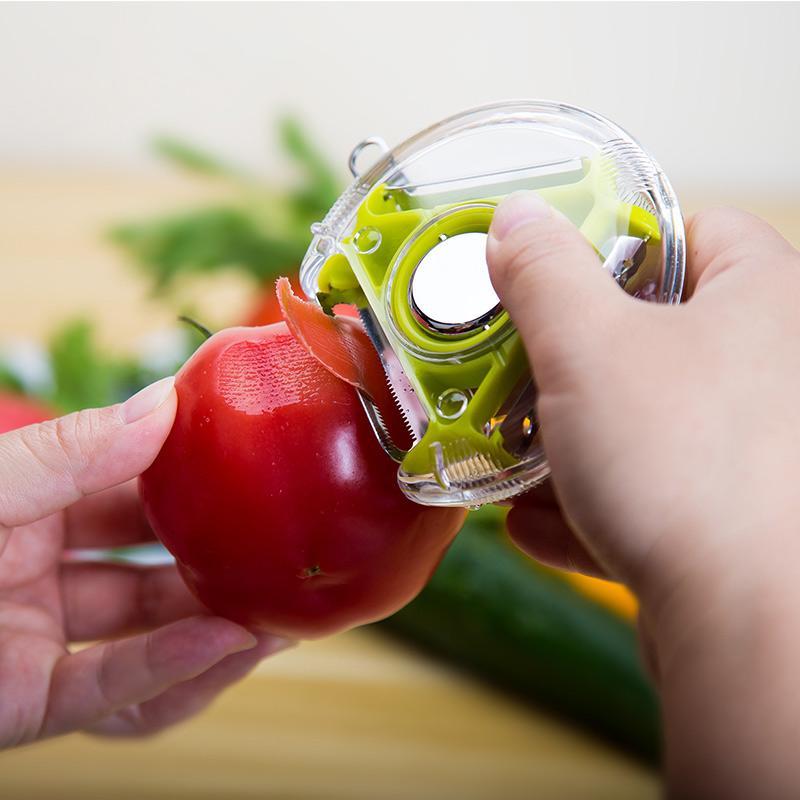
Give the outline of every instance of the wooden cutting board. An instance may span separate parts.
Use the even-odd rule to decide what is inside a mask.
[[[0,795],[5,800],[76,800],[285,798],[289,800],[434,800],[597,799],[657,798],[657,776],[608,747],[530,707],[523,706],[457,672],[373,631],[356,631],[281,654],[261,666],[201,716],[157,738],[144,741],[106,741],[78,735],[0,754]],[[174,311],[149,296],[146,284],[101,235],[111,223],[128,217],[202,202],[222,191],[186,179],[158,176],[0,168],[0,279],[3,290],[0,337],[43,337],[59,321],[83,312],[95,319],[103,341],[110,346],[129,347],[145,334],[173,323]],[[190,294],[200,316],[213,327],[246,311],[253,285],[234,274],[202,281]],[[766,212],[795,242],[800,241],[800,215],[785,210]]]

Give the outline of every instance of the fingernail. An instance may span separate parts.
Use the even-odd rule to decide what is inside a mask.
[[[155,382],[144,388],[124,402],[121,409],[122,420],[126,425],[141,419],[156,410],[169,396],[173,389],[175,380],[174,375]]]
[[[235,654],[241,652],[249,651],[254,649],[258,646],[259,641],[256,635],[246,629],[242,629],[242,634],[240,640],[234,644],[230,645],[228,655]]]
[[[524,224],[540,220],[550,215],[552,209],[539,195],[532,191],[522,191],[511,194],[501,202],[494,214],[490,229],[490,236],[499,241],[505,238],[514,230]]]

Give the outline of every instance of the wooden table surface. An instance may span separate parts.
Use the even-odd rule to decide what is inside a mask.
[[[490,800],[596,798],[657,798],[657,777],[601,743],[533,709],[521,705],[446,666],[374,632],[356,631],[301,646],[262,664],[253,675],[228,692],[200,717],[156,738],[143,741],[107,741],[76,735],[0,754],[0,796],[3,800],[180,799],[286,798],[290,800],[383,799]],[[100,235],[109,223],[130,216],[200,201],[214,191],[184,179],[125,174],[0,169],[0,278],[3,288],[0,340],[23,336],[41,337],[59,321],[83,311],[95,317],[104,343],[125,348],[155,328],[170,326],[175,312],[147,296],[146,285]],[[209,323],[228,321],[247,306],[250,287],[241,277],[225,276],[204,282],[193,296]],[[800,241],[800,215],[759,208],[796,242]]]

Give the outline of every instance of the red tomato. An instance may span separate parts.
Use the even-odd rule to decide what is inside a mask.
[[[264,327],[226,329],[208,340],[177,374],[176,385],[179,401],[175,424],[159,456],[141,478],[140,487],[145,510],[157,535],[175,556],[187,584],[209,610],[248,625],[293,638],[314,638],[382,618],[406,604],[422,589],[464,521],[464,510],[422,507],[404,498],[396,483],[396,466],[378,445],[353,388],[323,368],[290,333],[284,323]]]
[[[32,424],[41,422],[53,417],[54,413],[43,405],[26,397],[8,392],[0,392],[0,434]]]

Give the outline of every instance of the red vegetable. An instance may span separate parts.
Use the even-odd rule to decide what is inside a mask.
[[[210,610],[249,625],[294,638],[315,638],[387,616],[407,603],[421,590],[464,521],[463,510],[426,508],[404,498],[396,484],[396,466],[377,444],[353,388],[319,364],[282,323],[260,328],[233,328],[213,336],[193,356],[177,375],[178,410],[173,429],[156,461],[140,479],[144,508],[156,533],[175,556],[187,584]]]
[[[0,434],[32,424],[41,422],[53,417],[54,413],[50,409],[39,403],[26,397],[8,392],[0,392]]]

